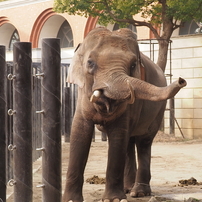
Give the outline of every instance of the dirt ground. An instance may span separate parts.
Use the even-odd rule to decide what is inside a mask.
[[[188,202],[202,201],[202,139],[198,140],[187,140],[177,139],[169,135],[159,133],[156,138],[152,148],[151,170],[152,178],[151,180],[152,196],[141,198],[130,198],[128,195],[128,202],[144,202],[151,201],[149,202],[162,201],[190,201]],[[104,191],[104,184],[90,184],[86,182],[87,179],[97,175],[100,178],[105,178],[105,174],[107,159],[107,151],[108,147],[107,142],[102,142],[100,139],[100,135],[96,137],[96,141],[92,143],[89,157],[85,172],[85,181],[83,191],[85,202],[100,202]],[[42,189],[35,186],[41,183],[41,158],[34,165],[34,198],[33,202],[40,202],[42,197]],[[63,143],[62,162],[62,176],[63,188],[64,188],[66,172],[68,165],[68,159],[69,143]],[[184,186],[178,182],[181,180],[190,179],[191,177],[195,178],[199,184]],[[12,197],[9,198],[8,202],[12,202]]]

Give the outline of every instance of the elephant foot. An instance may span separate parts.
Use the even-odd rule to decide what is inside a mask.
[[[129,186],[125,186],[124,189],[124,193],[126,194],[130,193],[134,185],[134,182],[133,184]]]
[[[117,198],[112,200],[106,199],[102,201],[104,202],[129,202],[125,199],[120,200],[120,199]]]
[[[126,194],[130,193],[130,190],[132,189],[124,188],[124,193]]]
[[[84,202],[83,197],[66,197],[65,194],[62,201],[65,202]]]
[[[112,190],[114,191],[110,190],[112,191],[106,191],[103,197],[102,201],[105,202],[127,202],[126,196],[123,191],[117,190]]]
[[[151,189],[149,184],[139,183],[135,183],[135,184],[130,193],[130,196],[133,197],[141,197],[150,196],[151,194]]]

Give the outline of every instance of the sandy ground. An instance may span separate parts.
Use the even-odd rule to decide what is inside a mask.
[[[191,185],[182,187],[178,185],[180,180],[194,177],[198,182],[202,182],[202,140],[182,141],[178,141],[174,138],[164,138],[162,143],[162,136],[158,136],[152,147],[151,173],[152,173],[151,185],[152,191],[152,196],[148,197],[131,199],[128,195],[128,202],[148,202],[152,198],[159,201],[187,201],[191,197],[202,200],[202,185]],[[101,178],[105,178],[105,174],[107,159],[107,151],[108,147],[107,142],[102,142],[99,137],[92,144],[88,161],[85,172],[85,180],[94,176],[95,175]],[[102,195],[104,191],[104,184],[90,184],[85,181],[83,191],[85,202],[96,202],[101,201]],[[42,201],[42,190],[35,186],[41,183],[41,158],[34,165],[34,189],[33,202],[37,202]],[[62,174],[63,188],[64,188],[66,172],[68,165],[68,159],[69,143],[63,143],[62,162]],[[12,196],[6,201],[11,202],[12,200]],[[12,191],[10,187],[8,192]]]

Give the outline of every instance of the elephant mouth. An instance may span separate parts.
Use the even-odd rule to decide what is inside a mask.
[[[115,112],[121,104],[122,102],[123,104],[124,100],[120,101],[122,100],[117,100],[106,97],[103,92],[99,90],[100,93],[99,96],[95,97],[97,96],[91,96],[90,102],[91,101],[94,105],[95,109],[101,114],[103,115],[107,115],[109,116],[115,113]]]
[[[131,84],[127,78],[126,83],[124,81],[122,86],[113,84],[114,85],[109,85],[106,83],[103,84],[105,85],[97,86],[95,85],[93,88],[93,93],[90,98],[90,102],[94,103],[98,101],[98,100],[101,101],[102,105],[104,103],[105,108],[106,106],[107,111],[112,111],[110,110],[112,107],[112,109],[118,105],[123,102],[127,102],[127,104],[133,104],[135,101],[135,95],[133,87],[132,88]],[[113,111],[115,110],[111,110]]]

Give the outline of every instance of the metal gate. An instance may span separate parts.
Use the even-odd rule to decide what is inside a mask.
[[[68,86],[66,82],[67,73],[69,64],[61,64],[61,93],[62,111],[61,116],[62,124],[61,133],[64,137],[65,141],[69,141],[70,131],[72,121],[76,106],[77,92],[77,86],[72,84]],[[41,135],[42,120],[41,116],[37,113],[41,108],[41,77],[36,75],[41,74],[41,63],[32,63],[33,73],[33,98],[32,102],[33,104],[32,123],[33,121],[32,140],[33,162],[37,160],[41,156],[41,152],[35,150],[42,147],[42,133]],[[7,170],[7,181],[13,178],[13,153],[8,150],[12,150],[13,140],[13,116],[8,116],[7,121],[7,130],[6,145],[8,149],[7,152],[7,160],[6,164]],[[13,62],[7,62],[7,79],[8,77],[7,83],[7,109],[13,109],[13,81],[11,76],[9,79],[9,76],[13,74]]]

